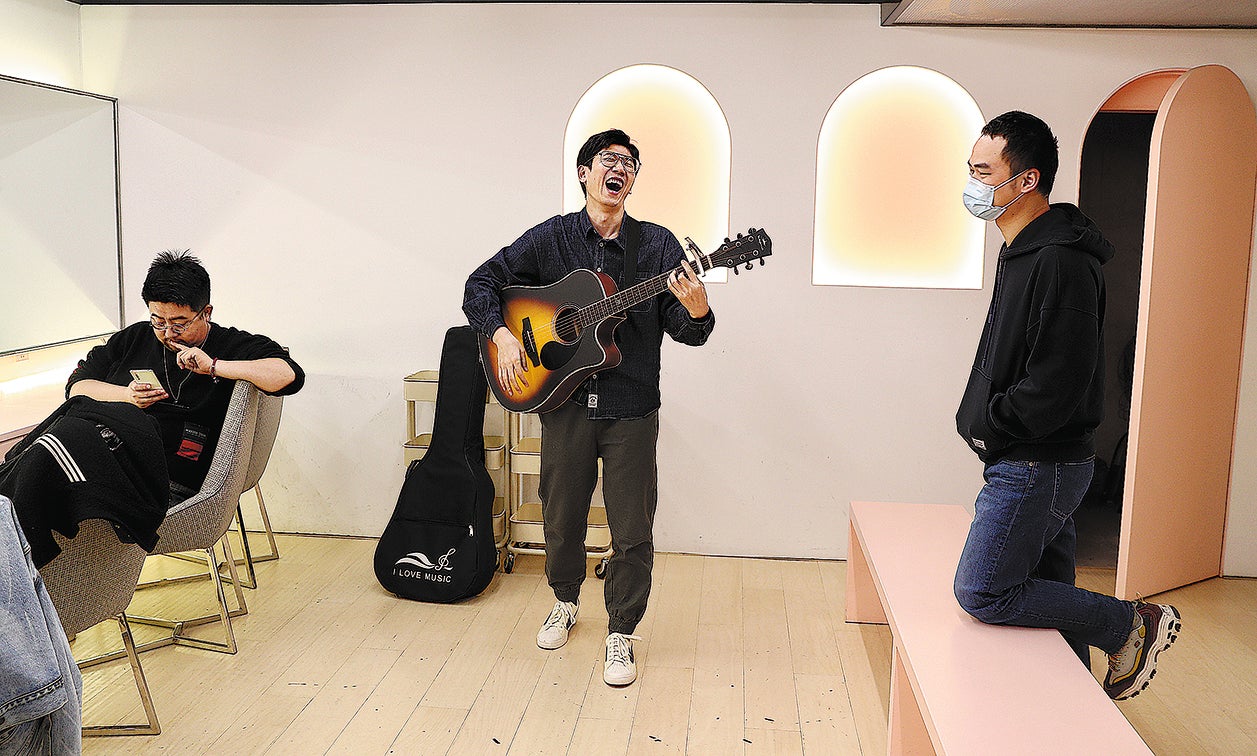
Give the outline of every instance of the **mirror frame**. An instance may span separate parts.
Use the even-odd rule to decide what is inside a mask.
[[[115,236],[114,243],[117,273],[117,316],[118,330],[125,326],[124,313],[124,280],[123,276],[120,168],[119,115],[117,98],[61,86],[0,74],[0,81],[32,86],[78,96],[83,96],[106,102],[110,107],[112,129]],[[12,355],[33,352],[43,349],[109,336],[116,331],[107,331],[103,333],[93,333],[53,342],[28,345],[7,349],[0,345],[0,358]]]

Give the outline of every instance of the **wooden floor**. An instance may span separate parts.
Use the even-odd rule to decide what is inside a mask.
[[[830,754],[885,753],[890,633],[883,627],[844,624],[844,563],[658,555],[649,612],[638,631],[639,681],[626,689],[611,689],[600,681],[606,618],[600,579],[586,581],[579,624],[565,648],[549,652],[536,648],[535,633],[553,603],[538,557],[520,557],[513,575],[499,574],[484,595],[456,606],[429,605],[397,599],[378,587],[371,570],[372,540],[280,536],[281,560],[258,565],[260,589],[246,592],[250,612],[234,622],[241,650],[234,657],[174,646],[142,655],[164,733],[159,736],[87,739],[83,753],[346,754]],[[1163,660],[1152,687],[1121,707],[1157,754],[1257,754],[1257,581],[1215,580],[1166,594],[1184,613],[1184,635]],[[141,719],[141,710],[125,662],[85,671],[84,716],[88,724]],[[207,581],[141,591],[132,612],[186,613],[211,607]],[[117,640],[116,625],[104,624],[79,636],[73,647],[77,657]],[[1081,576],[1087,587],[1112,589],[1113,574],[1095,569]],[[1015,743],[992,751],[1016,753]]]

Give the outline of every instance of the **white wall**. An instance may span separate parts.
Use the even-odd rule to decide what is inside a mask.
[[[81,88],[82,72],[80,62],[81,49],[80,36],[79,6],[64,0],[0,0],[0,74],[71,88]]]
[[[881,66],[912,63],[940,70],[970,90],[987,117],[1015,107],[1035,112],[1056,128],[1064,156],[1055,199],[1075,200],[1081,136],[1096,107],[1123,82],[1150,69],[1218,62],[1232,68],[1257,93],[1257,32],[882,29],[876,6],[756,5],[524,5],[269,6],[265,7],[91,7],[83,9],[85,86],[120,98],[125,265],[130,316],[139,314],[138,284],[154,251],[187,245],[203,256],[214,278],[217,320],[272,335],[290,347],[310,375],[305,391],[290,400],[266,484],[278,529],[378,535],[390,513],[402,475],[402,375],[437,365],[443,331],[459,322],[462,284],[472,267],[561,206],[562,135],[570,110],[584,89],[608,71],[641,61],[675,66],[701,80],[725,109],[733,138],[732,230],[763,225],[776,243],[770,264],[711,291],[719,326],[705,349],[665,346],[658,546],[663,550],[806,557],[845,556],[847,501],[860,498],[970,502],[980,485],[980,465],[955,434],[952,420],[985,313],[998,234],[990,233],[985,291],[924,291],[810,286],[815,142],[824,113],[845,85]],[[914,191],[911,168],[901,170],[904,200]],[[1242,507],[1251,511],[1257,486],[1250,480]]]

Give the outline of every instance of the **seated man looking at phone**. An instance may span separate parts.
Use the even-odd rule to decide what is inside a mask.
[[[280,345],[269,338],[211,322],[210,278],[200,261],[186,250],[161,252],[150,266],[141,293],[149,311],[149,319],[132,325],[113,335],[105,344],[92,349],[71,374],[67,383],[67,396],[84,395],[100,401],[130,402],[157,420],[168,464],[172,505],[198,492],[211,463],[236,380],[246,380],[272,396],[296,393],[304,384],[304,372]]]

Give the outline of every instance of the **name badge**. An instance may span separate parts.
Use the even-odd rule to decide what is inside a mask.
[[[208,430],[201,426],[189,422],[185,424],[183,437],[176,455],[192,461],[199,461],[207,440]]]

